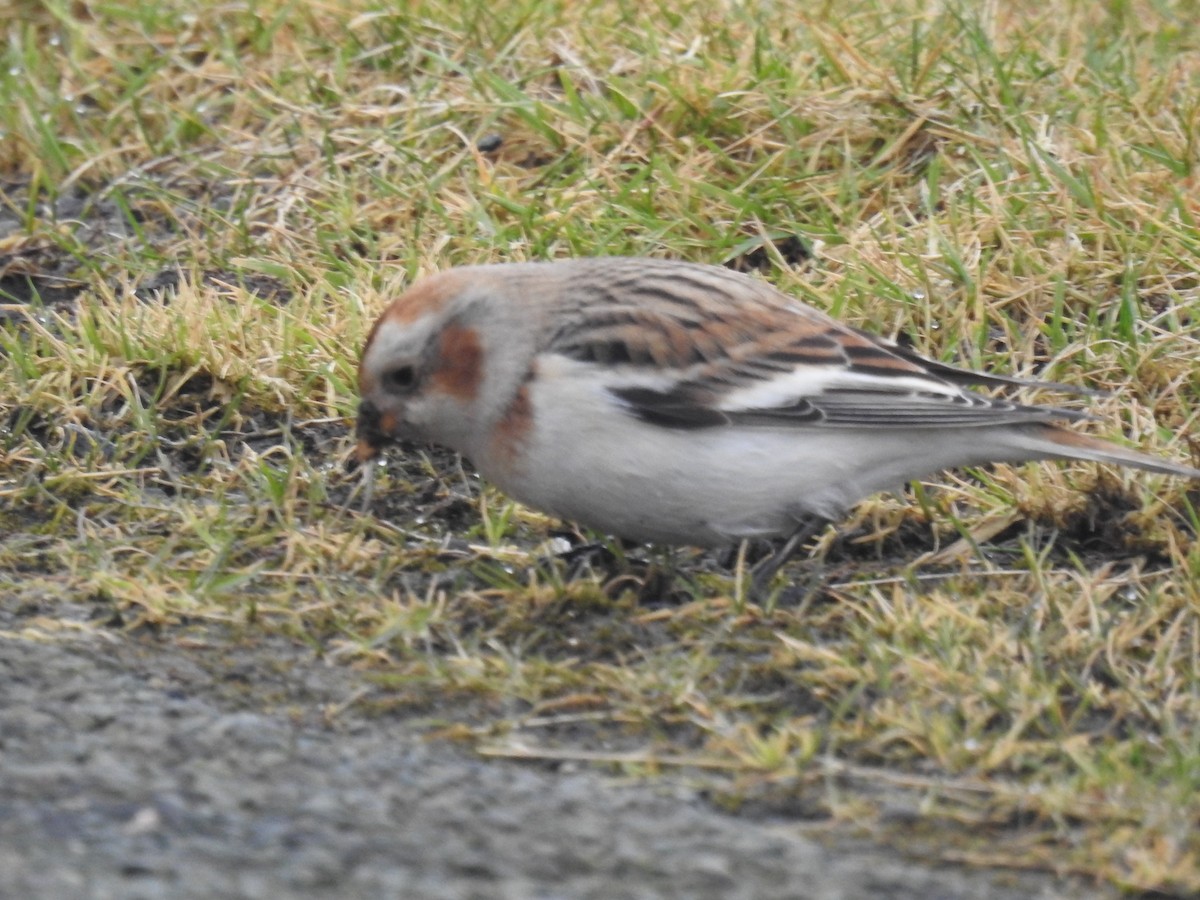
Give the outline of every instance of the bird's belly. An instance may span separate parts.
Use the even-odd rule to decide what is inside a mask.
[[[743,538],[776,536],[790,533],[808,514],[836,519],[866,494],[900,482],[890,476],[878,486],[868,470],[879,467],[851,449],[862,444],[862,434],[848,441],[845,433],[818,429],[734,429],[669,430],[634,421],[618,434],[542,434],[529,441],[519,466],[493,468],[477,459],[483,474],[520,502],[597,530],[638,541],[718,547]]]

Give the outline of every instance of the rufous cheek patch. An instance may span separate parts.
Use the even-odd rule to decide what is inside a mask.
[[[473,401],[478,393],[483,374],[484,352],[477,333],[473,328],[453,324],[444,328],[439,337],[437,362],[430,379],[431,389],[465,401]]]

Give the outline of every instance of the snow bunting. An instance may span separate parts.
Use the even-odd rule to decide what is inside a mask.
[[[769,573],[817,529],[869,495],[951,467],[1045,459],[1081,459],[1200,479],[1200,471],[1068,430],[1055,422],[1088,418],[1084,413],[981,396],[966,387],[1064,386],[967,371],[927,359],[888,341],[847,326],[751,277],[711,266],[642,258],[591,258],[555,262],[488,265],[452,269],[419,282],[385,309],[369,335],[360,363],[359,458],[367,461],[388,441],[408,439],[445,445],[468,457],[482,474],[518,501],[565,519],[634,541],[715,547],[745,539],[791,536]]]

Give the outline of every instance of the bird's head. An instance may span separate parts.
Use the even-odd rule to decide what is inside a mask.
[[[473,457],[491,426],[503,414],[529,368],[534,345],[537,320],[526,301],[527,266],[482,266],[453,269],[421,280],[392,303],[382,314],[368,335],[359,366],[360,403],[356,430],[360,463],[375,457],[390,441],[409,440],[436,443]]]

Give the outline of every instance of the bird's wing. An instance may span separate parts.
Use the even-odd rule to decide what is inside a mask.
[[[569,358],[609,381],[609,391],[640,419],[668,428],[697,428],[736,424],[774,426],[830,426],[868,428],[968,427],[1087,418],[1085,413],[1051,407],[1029,406],[965,391],[964,385],[1031,386],[1065,390],[1066,386],[973,372],[939,363],[839,322],[761,282],[722,269],[671,262],[638,260],[615,266],[609,261],[603,277],[583,269],[571,303],[543,350]]]

